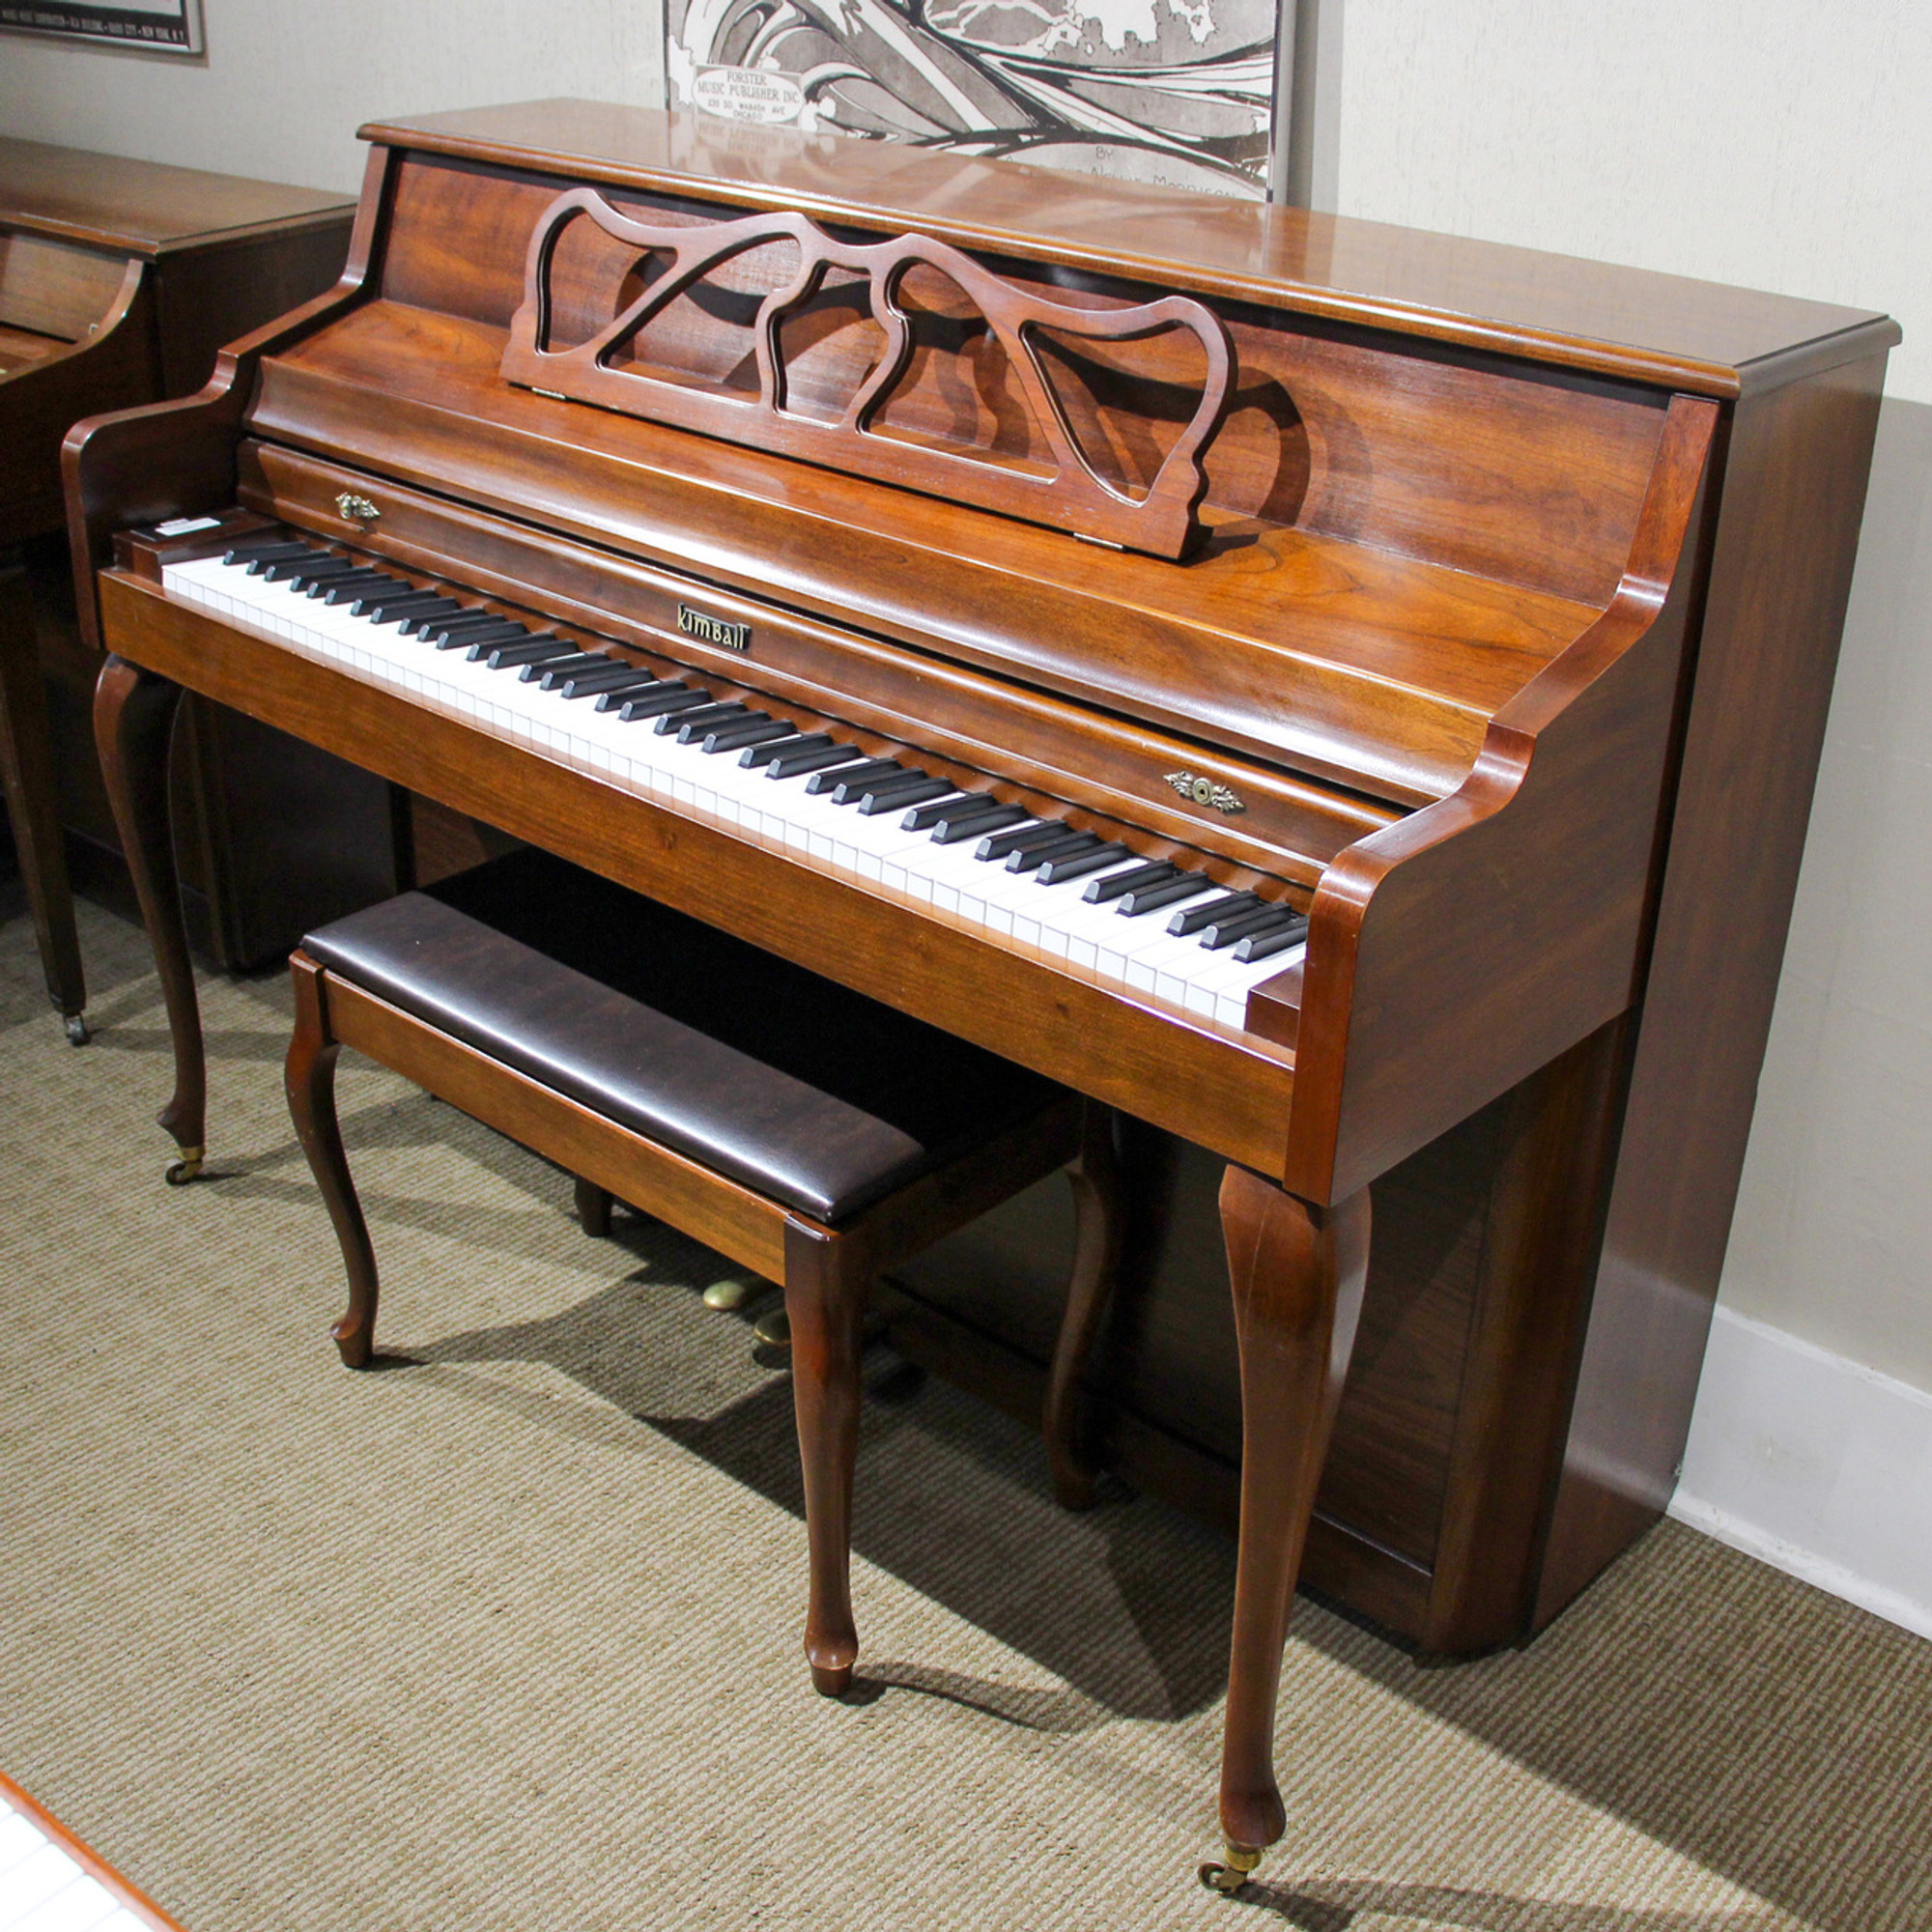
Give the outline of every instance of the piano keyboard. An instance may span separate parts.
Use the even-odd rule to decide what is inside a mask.
[[[0,1781],[0,1932],[151,1932],[175,1925],[172,1919],[135,1908],[91,1873],[74,1854],[75,1840],[64,1843],[12,1798],[4,1781]]]
[[[221,555],[165,566],[167,591],[222,617],[246,621],[295,648],[602,775],[626,787],[725,821],[755,841],[931,905],[1009,945],[1240,1030],[1249,989],[1301,956],[1308,922],[1291,907],[1220,887],[1208,877],[996,800],[741,702],[720,702],[693,677],[667,678],[283,535],[246,541]]]

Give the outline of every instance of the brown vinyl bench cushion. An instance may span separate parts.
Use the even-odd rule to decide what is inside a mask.
[[[823,1221],[838,1222],[1050,1102],[1061,1090],[1007,1062],[546,854],[527,849],[380,904],[310,933],[302,948],[324,967],[557,1092],[761,1193]]]

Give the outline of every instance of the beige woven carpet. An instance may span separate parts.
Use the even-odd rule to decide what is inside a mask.
[[[1192,1876],[1208,1852],[1233,1552],[1227,1541],[1156,1505],[1121,1498],[1083,1520],[1059,1513],[1028,1435],[937,1384],[870,1405],[863,1453],[856,1585],[864,1647],[860,1694],[842,1707],[814,1697],[798,1649],[804,1560],[786,1381],[753,1361],[744,1321],[705,1310],[696,1293],[724,1264],[659,1230],[594,1243],[576,1233],[564,1178],[365,1064],[344,1064],[343,1117],[387,1281],[384,1343],[411,1363],[353,1377],[325,1339],[340,1294],[337,1256],[280,1106],[288,1006],[280,981],[208,984],[215,1181],[179,1192],[160,1187],[166,1037],[139,934],[86,912],[96,1043],[71,1051],[43,1003],[24,923],[0,928],[0,1764],[195,1932],[671,1927],[1476,1928],[1496,1932],[1922,1932],[1932,1924],[1932,1646],[1668,1524],[1527,1653],[1434,1672],[1304,1604],[1287,1656],[1280,1741],[1291,1831],[1244,1902],[1216,1900]]]

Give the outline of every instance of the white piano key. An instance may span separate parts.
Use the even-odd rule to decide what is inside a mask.
[[[1248,989],[1294,961],[1295,951],[1247,964],[1202,948],[1197,937],[1169,935],[1161,914],[1124,921],[1111,902],[1089,903],[1084,889],[1098,873],[1051,885],[976,857],[974,840],[936,846],[927,830],[907,832],[896,810],[868,816],[806,788],[805,776],[774,781],[764,767],[741,767],[735,752],[709,754],[648,720],[623,721],[617,711],[598,712],[594,698],[568,699],[521,677],[521,667],[494,669],[460,647],[445,650],[289,586],[248,575],[245,566],[205,558],[165,568],[167,591],[220,615],[253,623],[303,654],[332,663],[531,748],[725,823],[755,842],[920,901],[978,926],[1019,950],[1238,1027]],[[1117,862],[1122,869],[1145,862],[1130,855]]]

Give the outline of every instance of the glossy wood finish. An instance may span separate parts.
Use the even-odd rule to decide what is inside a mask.
[[[1240,1544],[1221,1776],[1220,1818],[1235,1861],[1276,1842],[1286,1819],[1273,1770],[1274,1719],[1283,1646],[1308,1523],[1355,1338],[1367,1267],[1371,1212],[1366,1190],[1330,1208],[1315,1208],[1242,1169],[1231,1166],[1222,1186],[1221,1208],[1241,1359],[1243,1432]]]
[[[1288,1183],[1312,1201],[1343,1199],[1630,1007],[1639,982],[1690,612],[1702,591],[1698,505],[1718,421],[1715,405],[1683,398],[1672,404],[1653,481],[1619,590],[1597,625],[1492,719],[1479,763],[1456,794],[1350,847],[1327,871],[1315,897],[1295,1051],[1301,1071],[1287,1171]]]
[[[334,1113],[333,1074],[340,1046],[350,1045],[577,1174],[577,1203],[586,1233],[608,1231],[611,1198],[621,1198],[783,1285],[790,1326],[795,1405],[805,1484],[810,1569],[806,1650],[815,1689],[832,1697],[848,1689],[858,1646],[849,1578],[852,1501],[859,1415],[862,1326],[875,1275],[1067,1162],[1079,1160],[1089,1185],[1099,1163],[1085,1106],[1065,1095],[1018,1124],[983,1133],[934,1169],[835,1227],[815,1221],[579,1103],[296,952],[291,959],[297,1019],[286,1060],[285,1090],[298,1134],[334,1226],[349,1281],[349,1303],[330,1334],[347,1367],[360,1369],[371,1362],[379,1305],[379,1274]],[[1118,1234],[1096,1227],[1082,1259],[1090,1269],[1118,1252]],[[1075,1282],[1075,1295],[1103,1298],[1109,1283],[1088,1277]],[[1095,1212],[1110,1215],[1115,1204],[1104,1190],[1095,1193]]]
[[[1872,319],[1862,312],[1470,240],[1160,187],[1106,184],[870,144],[851,154],[824,138],[581,100],[553,99],[369,124],[363,138],[423,153],[620,186],[648,186],[716,205],[790,209],[871,225],[916,208],[924,231],[963,248],[1016,253],[1066,268],[1131,274],[1192,291],[1267,302],[1298,316],[1334,320],[1719,398],[1806,375],[1840,358],[1836,337]]]
[[[1297,1568],[1425,1651],[1462,1654],[1523,1637],[1562,1584],[1633,1532],[1638,1518],[1571,1501],[1600,1402],[1627,1440],[1666,1441],[1687,1414],[1696,1338],[1680,1325],[1673,1375],[1603,1373],[1625,1296],[1598,1262],[1632,1182],[1713,1137],[1682,1212],[1645,1182],[1646,1209],[1707,1252],[1730,1212],[1719,1169],[1741,1149],[1756,1009],[1708,998],[1672,897],[1716,892],[1753,810],[1771,855],[1796,853],[1855,526],[1869,412],[1817,411],[1897,338],[1885,318],[1293,213],[575,104],[497,111],[380,129],[349,274],[337,295],[237,351],[194,408],[88,425],[67,451],[77,526],[99,561],[116,526],[189,510],[270,517],[635,656],[800,708],[1123,837],[1313,911],[1308,958],[1253,992],[1242,1030],[1196,1023],[753,844],[170,602],[140,539],[98,582],[105,631],[132,660],[1031,1065],[1119,1110],[1135,1230],[1112,1313],[1017,1287],[988,1321],[910,1283],[884,1295],[895,1335],[1080,1439],[1067,1363],[1092,1346],[1114,1397],[1090,1417],[1099,1453],[1213,1514],[1241,1460],[1241,1598],[1227,1747],[1226,1827],[1243,1859],[1280,1829],[1268,1749],[1280,1638]],[[1052,528],[502,382],[533,229],[559,195],[593,186],[623,219],[681,233],[724,217],[799,213],[857,250],[918,235],[961,249],[1012,289],[1102,313],[1185,292],[1219,318],[1237,359],[1229,416],[1208,458],[1204,545],[1189,560],[1101,552]],[[915,356],[890,412],[899,434],[1039,458],[1024,412],[955,329]],[[1150,339],[1151,379],[1083,349],[1078,427],[1143,488],[1187,415],[1175,343]],[[740,387],[754,276],[666,309],[652,355]],[[643,292],[567,232],[552,263],[574,344]],[[876,350],[828,311],[797,358],[801,408],[858,392]],[[1782,923],[1751,860],[1735,897],[1760,975]],[[1220,1211],[1234,1287],[1181,1253],[1217,1215],[1205,1151],[1232,1164]],[[1741,699],[1751,628],[1801,611],[1762,696]],[[1644,1071],[1687,1050],[1725,1068],[1673,1110]],[[678,632],[678,605],[752,629],[744,657]],[[1178,766],[1249,796],[1229,818],[1164,787]],[[821,1476],[838,1493],[844,1422],[826,1412]],[[836,1672],[845,1611],[835,1593],[819,1625]],[[1333,1343],[1360,1326],[1346,1378]]]
[[[208,377],[218,346],[326,285],[338,269],[352,211],[333,195],[11,140],[0,140],[0,552],[22,545],[32,616],[9,595],[6,649],[11,730],[0,737],[0,760],[44,967],[71,1037],[84,1039],[84,987],[74,931],[66,841],[74,840],[84,882],[120,864],[94,776],[93,739],[85,724],[99,657],[77,639],[59,581],[72,566],[50,539],[66,525],[59,449],[67,430],[79,417],[189,393]],[[237,964],[261,894],[245,861],[232,865],[223,830],[239,826],[244,848],[266,819],[245,785],[231,794],[221,781],[254,750],[212,715],[183,737],[184,817],[196,827],[196,899],[214,956]],[[304,876],[297,856],[279,849],[269,869],[288,883]]]
[[[592,189],[570,189],[543,213],[529,242],[524,301],[513,321],[500,370],[507,381],[935,495],[1016,515],[1105,543],[1176,558],[1193,552],[1206,532],[1195,515],[1208,484],[1203,461],[1229,410],[1233,354],[1225,325],[1199,301],[1173,295],[1128,308],[1097,310],[1056,302],[1022,290],[957,250],[915,235],[860,246],[836,240],[800,214],[754,215],[714,224],[668,226],[632,221]],[[1081,445],[1044,351],[1048,337],[1081,344],[1137,343],[1173,330],[1191,336],[1206,365],[1198,402],[1141,493],[1123,494]],[[912,291],[935,282],[957,291],[966,322],[1024,407],[1026,441],[1050,459],[1037,471],[999,461],[1000,451],[958,440],[936,447],[881,433],[917,355],[932,352],[914,320],[934,318]],[[751,330],[756,389],[691,368],[662,367],[641,343],[664,310],[711,287],[715,274],[756,253],[777,254],[781,265],[760,289]],[[572,221],[584,220],[641,263],[667,261],[663,274],[627,300],[628,277],[608,316],[581,340],[560,339],[552,279],[557,242]],[[788,324],[838,321],[844,308],[878,340],[877,359],[859,384],[822,409],[805,409]]]
[[[160,979],[174,1053],[175,1089],[156,1120],[177,1144],[180,1157],[167,1168],[167,1179],[175,1185],[193,1179],[201,1169],[206,1144],[206,1069],[198,1005],[183,915],[168,793],[168,764],[176,720],[183,694],[182,685],[111,654],[103,663],[96,694],[94,723],[102,776]]]
[[[620,790],[606,779],[477,730],[183,605],[122,571],[99,577],[102,611],[121,648],[204,694],[526,839],[1056,1078],[1076,1082],[1107,1104],[1129,1105],[1201,1144],[1258,1166],[1281,1166],[1293,1070],[1290,1057],[1269,1045],[1012,952],[923,905],[828,877],[795,857],[748,845],[735,830]]]
[[[353,1368],[366,1367],[371,1352],[380,1288],[373,1248],[343,1148],[334,1097],[334,1073],[341,1047],[328,1026],[326,977],[314,961],[298,951],[291,960],[296,1020],[285,1061],[284,1087],[292,1120],[336,1234],[349,1280],[349,1305],[330,1332],[344,1364]]]
[[[1733,422],[1725,488],[1661,906],[1586,1350],[1577,1376],[1571,1438],[1553,1515],[1535,1624],[1546,1623],[1664,1510],[1678,1475],[1745,1156],[1830,702],[1883,385],[1882,354],[1752,400]],[[1624,1392],[1635,1385],[1654,1391],[1653,1401],[1633,1405]]]

